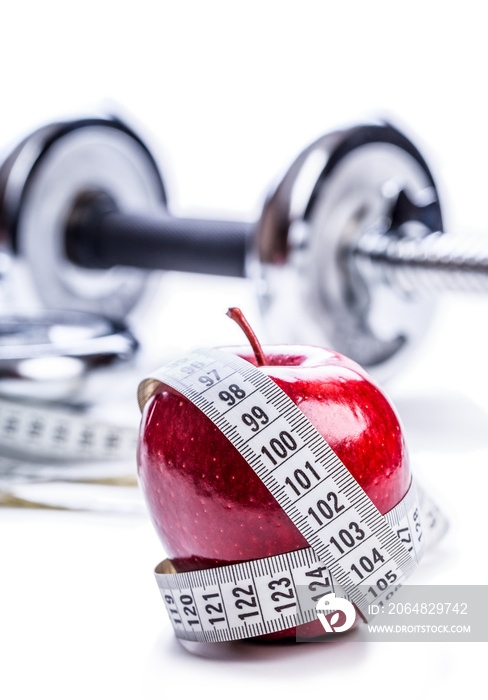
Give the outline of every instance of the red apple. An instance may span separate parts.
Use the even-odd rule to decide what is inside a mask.
[[[185,398],[173,391],[161,391],[149,400],[143,411],[138,452],[139,478],[155,528],[177,571],[186,571],[207,568],[285,553],[309,546],[307,542],[242,456],[205,415]],[[264,348],[266,364],[260,368],[272,378],[302,411],[330,445],[383,515],[392,508],[406,495],[411,479],[407,452],[397,415],[384,395],[362,368],[347,358],[333,351],[314,347],[290,346],[270,346]],[[319,620],[300,627],[300,635],[311,637],[324,634]],[[256,358],[248,346],[224,348],[256,365]],[[297,633],[295,628],[265,636],[269,639],[292,638]]]

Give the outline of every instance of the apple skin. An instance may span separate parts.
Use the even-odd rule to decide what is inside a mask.
[[[167,554],[178,571],[203,569],[280,554],[310,546],[248,464],[216,426],[188,400],[172,390],[162,391],[149,399],[143,411],[138,448],[138,469],[139,479],[153,523]],[[407,450],[397,415],[383,393],[360,366],[339,353],[320,348],[300,346],[269,346],[264,348],[268,365],[261,367],[295,403],[330,445],[382,514],[395,507],[408,491],[411,477]],[[317,620],[298,627],[300,636],[311,638],[324,635],[322,624]],[[249,346],[221,348],[257,365]],[[260,637],[265,640],[291,639],[296,637],[297,627]]]

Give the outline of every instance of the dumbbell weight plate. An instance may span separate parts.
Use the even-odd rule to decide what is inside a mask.
[[[250,272],[255,277],[267,328],[272,342],[307,343],[331,347],[353,358],[381,379],[388,379],[425,334],[434,310],[434,300],[394,289],[373,269],[359,269],[353,254],[355,243],[363,233],[373,228],[388,234],[393,209],[400,190],[406,191],[414,202],[428,196],[433,203],[437,229],[442,230],[441,212],[434,180],[422,156],[408,139],[389,124],[381,123],[355,127],[327,134],[302,152],[266,203],[258,229]],[[417,235],[425,235],[427,229],[420,224],[410,229]]]
[[[75,200],[85,191],[102,190],[113,198],[122,212],[151,212],[165,207],[166,199],[162,179],[154,160],[146,146],[132,130],[116,118],[99,118],[54,124],[37,130],[21,143],[2,165],[0,176],[0,227],[16,259],[18,284],[25,286],[24,297],[30,291],[32,297],[47,307],[99,313],[111,318],[124,318],[139,300],[145,288],[148,273],[132,268],[117,267],[105,271],[84,269],[71,263],[65,253],[65,232],[67,220]]]

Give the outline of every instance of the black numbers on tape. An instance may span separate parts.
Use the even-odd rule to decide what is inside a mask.
[[[284,603],[274,607],[275,611],[279,613],[286,609],[291,608],[296,606],[294,591],[291,586],[290,578],[284,577],[277,580],[273,580],[268,583],[268,587],[272,590],[271,599],[274,602],[280,602],[284,599],[292,600],[292,602]]]
[[[415,508],[412,514],[412,518],[414,522],[413,527],[413,531],[411,532],[408,527],[398,528],[396,529],[396,533],[401,542],[405,544],[407,551],[412,552],[414,548],[412,540],[412,534],[415,536],[417,542],[420,542],[422,538],[422,526],[420,520],[419,508]]]
[[[375,597],[377,597],[379,592],[381,592],[387,589],[389,585],[393,584],[397,580],[397,576],[391,569],[384,574],[384,577],[377,579],[375,586],[370,586],[368,589],[368,593],[370,593]]]
[[[224,390],[219,393],[219,398],[230,406],[232,406],[236,403],[236,399],[240,400],[246,397],[246,392],[240,387],[236,384],[231,384],[228,388],[228,390]]]
[[[199,621],[196,606],[191,595],[185,594],[181,594],[179,598],[179,603],[181,604],[186,624],[191,626],[200,624]],[[165,594],[164,599],[169,607],[169,611],[175,624],[183,624],[174,599],[173,595]]]
[[[179,613],[175,605],[174,598],[170,595],[165,595],[164,598],[166,603],[170,606],[175,606],[168,608],[170,614],[175,624],[183,624],[179,616]]]
[[[397,536],[399,537],[400,541],[406,545],[410,544],[410,545],[407,549],[409,553],[413,550],[413,545],[410,543],[412,542],[410,534],[408,527],[403,528],[397,529]]]
[[[291,452],[297,449],[297,443],[291,434],[286,431],[281,431],[278,438],[272,438],[269,443],[270,451],[267,446],[262,446],[261,453],[265,455],[271,462],[274,466],[278,464],[276,457],[280,459],[284,459],[288,456],[288,452]]]
[[[308,514],[313,517],[319,526],[323,525],[325,520],[331,520],[338,514],[345,509],[344,505],[339,503],[339,499],[336,493],[331,490],[324,499],[319,499],[316,504],[315,508],[310,507],[308,510]]]
[[[263,409],[258,406],[254,406],[250,409],[250,413],[244,413],[241,417],[244,424],[250,428],[252,432],[257,432],[260,428],[260,427],[265,425],[269,422],[269,418]]]
[[[190,625],[198,625],[199,621],[197,615],[197,611],[192,596],[183,593],[180,597],[180,602],[183,606],[183,612],[186,617],[186,623]]]
[[[219,614],[223,614],[223,606],[222,602],[213,601],[205,606],[205,611],[208,615]],[[213,625],[221,622],[225,622],[225,617],[224,616],[220,617],[212,617],[208,619],[208,622]],[[212,594],[207,594],[202,596],[203,600],[206,601],[216,598],[220,598],[218,593],[214,593]]]
[[[212,386],[216,381],[220,381],[220,376],[217,370],[213,369],[213,370],[208,371],[206,375],[199,376],[199,382],[203,384],[208,387]]]
[[[308,588],[311,592],[320,591],[311,597],[314,602],[319,600],[321,598],[328,592],[332,591],[331,581],[326,567],[321,566],[313,570],[306,572],[305,576],[312,578],[321,580],[315,580],[309,583]]]
[[[257,608],[258,606],[252,585],[249,585],[248,588],[237,587],[232,590],[232,594],[239,600],[235,600],[235,607],[240,610],[251,608]],[[242,613],[238,615],[239,619],[244,620],[249,617],[259,615],[259,610],[255,610]]]
[[[347,529],[342,529],[338,531],[338,540],[334,536],[329,539],[330,543],[338,550],[340,554],[345,554],[345,549],[340,545],[344,545],[347,548],[351,548],[355,546],[357,542],[363,540],[365,537],[365,533],[356,522],[350,522]]]
[[[357,563],[351,565],[351,570],[358,576],[360,580],[367,578],[369,574],[373,572],[378,563],[384,564],[384,557],[380,554],[376,548],[373,548],[369,557],[365,555],[361,557]]]
[[[293,474],[293,478],[287,477],[284,483],[291,487],[291,488],[297,496],[300,496],[302,492],[307,490],[312,486],[312,482],[315,483],[320,480],[320,476],[308,460],[305,464],[304,469],[296,469]],[[308,473],[303,470],[307,469],[313,478],[309,477]]]

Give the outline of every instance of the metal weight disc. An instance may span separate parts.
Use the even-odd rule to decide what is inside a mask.
[[[144,292],[148,273],[134,269],[118,267],[103,271],[84,269],[71,263],[65,252],[65,226],[74,202],[83,192],[97,190],[105,192],[113,198],[121,211],[149,213],[166,205],[165,191],[159,171],[148,149],[134,132],[116,118],[96,118],[55,124],[39,129],[23,141],[9,156],[0,169],[0,241],[4,240],[15,259],[13,275],[18,275],[24,292],[31,291],[32,303],[38,301],[50,308],[72,309],[103,314],[111,318],[124,318]]]
[[[395,289],[372,270],[363,270],[357,264],[353,253],[356,242],[362,234],[373,229],[388,232],[395,203],[402,190],[415,202],[427,198],[433,203],[436,228],[442,229],[441,211],[433,178],[422,156],[405,136],[388,124],[370,124],[328,134],[314,143],[300,155],[266,203],[257,233],[250,271],[255,278],[262,308],[271,340],[294,343],[306,343],[333,348],[352,358],[382,380],[387,379],[424,335],[434,310],[433,300]],[[426,235],[425,227],[418,225],[418,235]]]
[[[80,401],[80,391],[93,373],[99,376],[102,371],[110,368],[112,373],[116,365],[126,366],[126,362],[134,357],[137,346],[136,340],[124,324],[96,315],[72,311],[38,311],[34,314],[3,315],[0,319],[0,396],[41,401],[66,400],[74,396]]]

